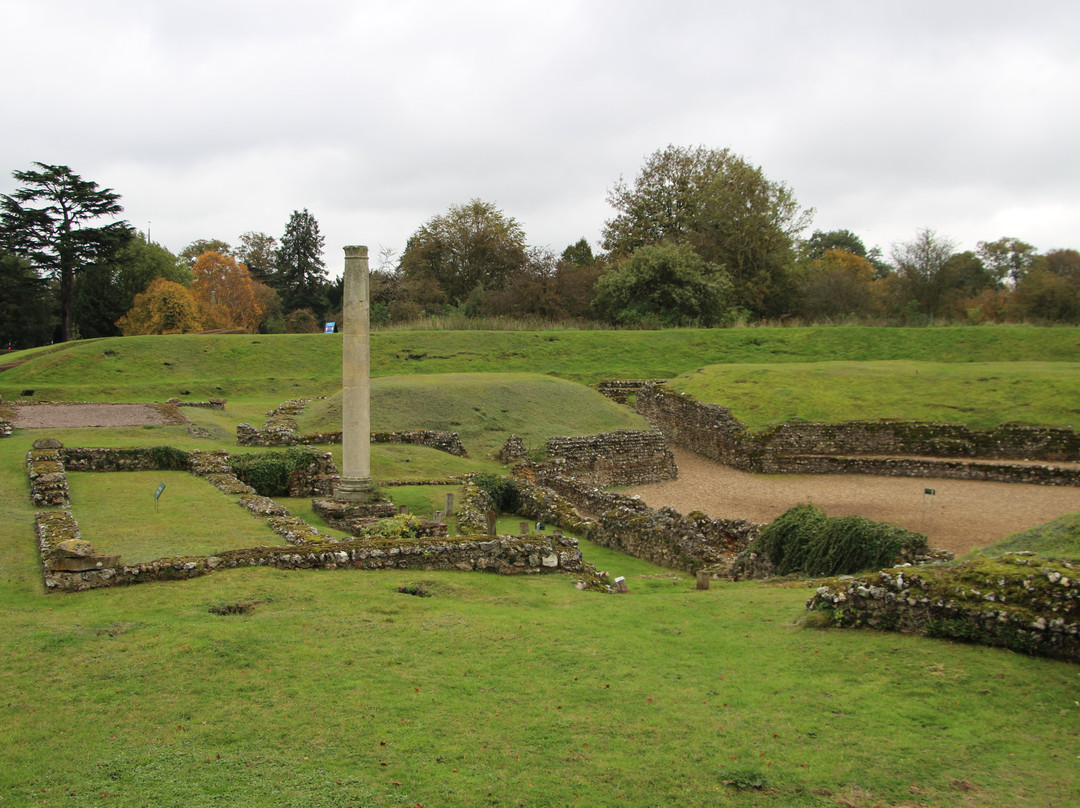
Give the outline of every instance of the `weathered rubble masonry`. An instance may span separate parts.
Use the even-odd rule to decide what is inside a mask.
[[[188,579],[224,569],[248,566],[271,566],[284,569],[347,569],[483,570],[505,574],[523,574],[560,571],[579,572],[584,567],[576,539],[558,536],[471,536],[422,538],[411,540],[357,538],[340,540],[323,534],[268,497],[261,496],[231,473],[226,452],[185,452],[167,447],[143,449],[68,449],[62,448],[32,449],[26,457],[32,497],[37,506],[54,508],[37,512],[35,522],[47,591],[74,591],[160,580]],[[66,469],[111,472],[131,470],[186,470],[211,482],[255,515],[266,520],[288,546],[238,549],[209,557],[173,558],[126,566],[119,557],[97,555],[79,533],[77,522],[69,511],[70,501],[66,479]],[[325,484],[327,465],[334,467],[328,453],[320,453],[304,472],[295,476],[295,496],[318,495]]]
[[[284,402],[268,414],[268,419],[260,430],[247,423],[237,424],[237,441],[239,445],[273,447],[301,445],[322,445],[339,444],[343,441],[341,430],[316,433],[299,434],[294,416],[299,415],[310,401],[309,399],[295,399]],[[401,430],[397,431],[370,431],[371,444],[393,443],[426,446],[458,456],[469,456],[457,432],[428,430]]]
[[[608,491],[560,473],[553,465],[524,463],[514,467],[513,474],[522,502],[523,516],[574,532],[595,543],[669,568],[693,572],[707,570],[719,576],[724,576],[735,558],[760,533],[760,525],[744,520],[713,519],[702,513],[681,514],[670,508],[652,509],[638,498]],[[463,505],[459,508],[459,520],[472,518],[479,522],[482,517],[483,505],[469,514],[467,487]]]
[[[663,434],[657,431],[617,430],[596,435],[573,437],[553,437],[547,441],[546,450],[554,465],[562,469],[563,475],[571,475],[583,482],[602,487],[637,484],[675,479],[678,473],[674,458]]]
[[[1068,429],[1006,424],[991,430],[972,430],[960,424],[904,421],[871,421],[830,424],[786,422],[752,435],[727,407],[698,402],[690,396],[650,382],[637,389],[635,409],[676,445],[684,446],[698,454],[742,470],[758,473],[854,473],[912,477],[932,477],[1080,486],[1080,434]]]
[[[1076,567],[1068,562],[1052,561],[1025,553],[1013,553],[991,559],[977,559],[946,566],[900,567],[854,577],[835,578],[824,581],[806,605],[809,611],[821,613],[832,625],[902,631],[1008,648],[1017,651],[1080,663],[1080,587]]]

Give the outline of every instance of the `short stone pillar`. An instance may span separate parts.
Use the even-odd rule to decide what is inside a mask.
[[[703,570],[696,571],[696,589],[701,590],[708,590],[710,587],[711,574],[707,571]]]
[[[455,498],[453,493],[447,493],[445,503],[445,513],[448,517],[453,514],[454,498]]]
[[[497,515],[495,511],[491,510],[486,512],[486,520],[487,534],[494,537],[497,533]]]

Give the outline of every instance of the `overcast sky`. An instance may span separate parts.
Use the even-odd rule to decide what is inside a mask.
[[[886,251],[926,226],[969,250],[979,241],[1014,235],[1044,250],[1080,246],[1080,4],[1074,0],[885,2],[729,0],[532,0],[289,0],[0,0],[4,77],[0,85],[0,193],[16,188],[10,173],[37,161],[62,165],[121,194],[127,220],[175,252],[199,237],[235,242],[249,229],[280,237],[292,211],[306,207],[321,224],[330,274],[340,275],[346,243],[400,249],[423,221],[476,197],[493,203],[521,223],[531,244],[561,250],[584,235],[597,249],[602,226],[613,215],[606,193],[621,176],[632,182],[647,156],[668,145],[731,148],[816,211],[811,229],[847,229]]]

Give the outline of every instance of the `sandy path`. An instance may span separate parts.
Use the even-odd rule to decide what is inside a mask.
[[[21,429],[46,428],[95,427],[156,425],[172,425],[190,423],[182,416],[171,416],[164,413],[156,406],[144,404],[37,404],[16,407],[14,426]]]
[[[651,507],[669,506],[683,513],[700,510],[715,518],[741,518],[767,523],[793,505],[810,501],[834,516],[856,514],[874,520],[888,522],[927,534],[932,545],[960,554],[1070,512],[1080,511],[1080,488],[927,478],[896,478],[867,475],[759,475],[740,472],[676,447],[673,451],[680,471],[678,480],[632,487],[628,493],[637,494]],[[923,494],[927,488],[937,491],[933,497]]]

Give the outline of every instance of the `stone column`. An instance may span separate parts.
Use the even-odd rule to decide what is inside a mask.
[[[370,477],[370,357],[368,248],[364,246],[346,246],[345,251],[344,287],[342,304],[343,325],[342,378],[343,386],[342,417],[343,468],[340,482],[334,493],[335,499],[353,502],[371,501],[373,488]]]

